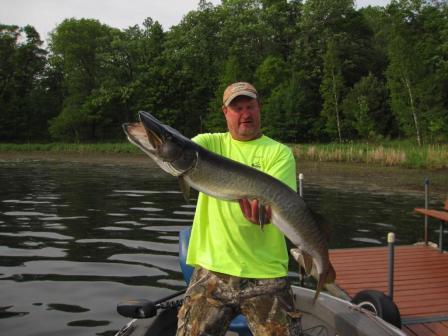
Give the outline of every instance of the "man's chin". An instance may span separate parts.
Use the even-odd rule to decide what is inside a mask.
[[[261,131],[252,127],[250,128],[240,128],[239,131],[238,135],[242,138],[249,140],[255,139],[259,137],[261,135]]]

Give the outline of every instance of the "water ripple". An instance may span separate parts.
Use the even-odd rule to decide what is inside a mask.
[[[141,223],[140,223],[136,221],[117,221],[113,223],[116,224],[124,224],[138,226],[146,225]]]
[[[96,228],[96,230],[100,230],[113,231],[128,231],[132,230],[130,228],[118,227],[110,226],[106,226],[108,227],[102,227]]]
[[[350,239],[353,241],[361,242],[365,243],[378,245],[382,245],[385,244],[381,241],[376,239],[361,237],[354,237]]]
[[[39,232],[25,231],[21,231],[23,232],[11,233],[0,233],[0,236],[21,237],[33,237],[50,239],[57,240],[70,240],[74,239],[73,237],[64,235],[58,233],[50,232]]]
[[[162,191],[148,190],[113,190],[114,192],[119,193],[124,193],[143,194],[179,194],[182,192],[180,191],[166,190]]]
[[[4,212],[4,215],[11,216],[56,216],[52,214],[47,214],[39,212],[29,211],[11,211],[7,212]]]
[[[54,215],[56,216],[46,217],[39,218],[39,220],[43,221],[47,221],[64,220],[68,220],[81,219],[85,219],[89,217],[85,216],[74,216],[62,217],[58,216]]]
[[[130,210],[136,210],[148,212],[159,212],[164,210],[160,208],[148,207],[132,207],[134,208],[130,208]]]
[[[189,211],[173,211],[173,214],[183,215],[194,216],[195,212]]]
[[[1,202],[6,203],[23,204],[49,204],[52,202],[46,201],[33,201],[15,200],[4,200]]]
[[[170,222],[182,222],[191,223],[192,221],[191,219],[187,219],[173,218],[158,218],[144,217],[146,218],[141,218],[141,220],[146,221],[153,221]]]
[[[0,246],[0,256],[15,257],[35,257],[58,258],[62,258],[66,256],[65,249],[60,249],[51,247],[47,247],[39,249],[27,249],[11,248],[4,246]]]
[[[75,242],[80,243],[95,244],[99,243],[108,244],[117,244],[122,245],[128,248],[135,249],[142,249],[156,251],[161,251],[177,253],[178,251],[178,244],[162,243],[147,241],[130,240],[122,239],[80,239]]]
[[[0,278],[22,277],[25,275],[57,275],[83,277],[87,276],[108,277],[122,277],[126,278],[130,276],[139,276],[143,277],[154,276],[164,276],[168,274],[162,271],[157,268],[138,265],[133,265],[121,263],[89,262],[77,262],[65,260],[41,260],[37,261],[29,261],[20,266],[12,267],[0,267]]]
[[[179,232],[189,227],[190,226],[179,226],[172,225],[168,226],[148,226],[141,229],[149,231],[168,232]]]
[[[117,261],[121,261],[154,266],[160,269],[166,269],[179,272],[180,271],[179,264],[179,259],[176,255],[172,255],[148,254],[137,254],[118,254],[110,256],[107,260]]]

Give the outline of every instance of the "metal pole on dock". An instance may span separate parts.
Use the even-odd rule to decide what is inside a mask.
[[[394,280],[394,252],[395,238],[395,234],[391,232],[389,232],[387,238],[389,248],[388,259],[388,295],[393,301]]]
[[[300,173],[299,176],[299,193],[300,197],[303,197],[303,183],[304,177],[303,173]]]
[[[303,183],[304,177],[303,173],[299,173],[299,193],[300,197],[303,197]],[[304,284],[305,272],[303,268],[301,267],[299,267],[300,275],[299,273],[300,280],[300,284],[303,288]]]
[[[428,210],[429,196],[429,185],[430,183],[429,178],[425,178],[424,187],[425,185],[425,210]],[[424,220],[424,242],[427,247],[428,244],[428,217],[425,213]]]

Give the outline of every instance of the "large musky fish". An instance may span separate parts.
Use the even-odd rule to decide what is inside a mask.
[[[179,177],[182,191],[188,195],[190,187],[209,195],[221,199],[235,201],[242,199],[256,199],[263,204],[268,204],[271,209],[271,220],[297,248],[292,251],[293,256],[309,274],[314,266],[317,273],[318,282],[315,296],[315,300],[326,283],[333,283],[335,279],[335,272],[329,260],[327,237],[321,225],[302,199],[295,191],[285,184],[271,176],[255,169],[211,152],[205,149],[184,136],[171,127],[163,124],[148,112],[139,112],[140,123],[132,123],[124,124],[123,128],[130,142],[137,146],[157,163],[163,170],[172,175]]]

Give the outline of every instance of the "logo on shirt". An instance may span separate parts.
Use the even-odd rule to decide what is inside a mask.
[[[261,166],[261,161],[262,157],[260,156],[255,156],[252,163],[251,164],[252,167],[257,169],[261,169],[262,165]]]

